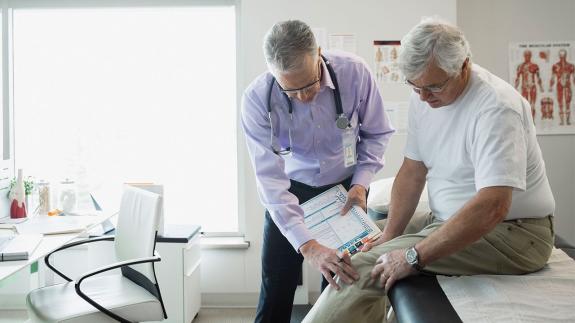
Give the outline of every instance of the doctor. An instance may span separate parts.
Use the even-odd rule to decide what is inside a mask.
[[[295,290],[300,277],[300,268],[304,258],[325,276],[321,287],[327,286],[326,280],[336,289],[340,288],[329,273],[335,273],[345,282],[350,284],[359,278],[348,256],[339,259],[335,249],[327,248],[314,240],[305,225],[301,203],[338,184],[342,184],[349,192],[343,214],[354,204],[366,209],[367,188],[374,175],[383,167],[383,154],[393,130],[384,112],[382,100],[370,71],[364,61],[351,54],[330,52],[322,53],[309,26],[300,21],[286,21],[275,24],[264,37],[264,53],[269,71],[256,78],[244,92],[242,106],[242,124],[255,173],[261,202],[266,207],[262,256],[262,284],[255,322],[289,322]]]

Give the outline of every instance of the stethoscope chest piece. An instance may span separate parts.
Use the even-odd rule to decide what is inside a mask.
[[[339,114],[336,120],[336,124],[338,128],[343,130],[349,127],[349,121],[346,115],[344,114]]]

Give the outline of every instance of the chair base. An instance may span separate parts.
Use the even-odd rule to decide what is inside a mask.
[[[82,285],[82,291],[100,305],[114,313],[133,322],[158,321],[163,320],[161,303],[151,294],[122,275],[106,275],[87,279]],[[28,294],[27,300],[28,314],[31,323],[41,322],[60,323],[105,323],[117,321],[101,312],[76,294],[73,282],[37,289]]]

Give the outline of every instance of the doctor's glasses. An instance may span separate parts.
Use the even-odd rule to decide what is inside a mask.
[[[304,86],[298,88],[292,89],[284,89],[278,82],[279,89],[285,94],[289,96],[294,96],[298,94],[298,93],[305,94],[303,95],[308,94],[314,90],[316,85],[321,81],[322,77],[322,72],[321,61],[320,59],[317,66],[318,70],[317,75],[317,79],[310,83]]]

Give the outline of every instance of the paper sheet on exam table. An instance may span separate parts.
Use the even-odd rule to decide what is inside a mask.
[[[437,276],[439,283],[454,308],[464,322],[497,322],[510,321],[510,318],[515,318],[519,321],[538,322],[575,322],[575,314],[572,310],[575,297],[575,261],[560,250],[554,249],[547,265],[541,270],[532,274],[520,275],[485,275],[454,277]]]

